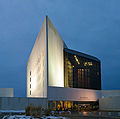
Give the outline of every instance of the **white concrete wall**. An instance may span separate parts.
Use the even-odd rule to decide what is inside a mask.
[[[48,84],[49,86],[64,87],[64,55],[63,53],[64,43],[62,39],[52,23],[48,18]]]
[[[44,21],[44,22],[40,31],[37,38],[31,53],[27,64],[27,97],[47,97],[47,49],[46,32],[46,17]],[[31,94],[30,96],[30,91],[31,89]],[[30,75],[30,70],[31,72],[31,76]],[[31,82],[30,83],[30,78],[31,78]],[[30,89],[30,84],[31,84],[31,88]]]
[[[63,53],[64,43],[62,39],[57,31],[51,22],[48,17],[46,17],[43,24],[32,51],[27,64],[27,97],[47,97],[47,85],[52,86],[60,87],[64,87],[64,55]],[[30,70],[31,72],[31,76],[30,75]],[[31,78],[31,82],[30,83],[30,78]],[[31,90],[31,94],[30,96],[30,92]],[[31,84],[31,89],[30,87]]]
[[[120,111],[120,96],[115,96],[111,97],[108,97],[99,99],[99,108],[100,110],[109,111]]]
[[[13,88],[0,88],[0,97],[13,97],[14,96],[13,92]]]
[[[65,101],[63,100],[70,101],[97,101],[100,97],[101,99],[101,94],[99,90],[82,89],[72,88],[54,87],[48,87],[48,100],[61,100]]]
[[[27,106],[32,104],[32,105],[36,106],[40,106],[41,104],[42,108],[47,108],[47,103],[48,105],[47,98],[42,99],[44,98],[30,98],[16,97],[11,98],[9,97],[10,98],[5,98],[1,97],[0,100],[0,110],[25,110],[25,109]]]
[[[107,97],[120,96],[120,90],[101,90],[102,99],[103,98]]]
[[[113,111],[120,111],[120,90],[101,90],[101,98],[99,100],[99,106],[100,110]]]

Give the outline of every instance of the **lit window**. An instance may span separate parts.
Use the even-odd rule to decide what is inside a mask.
[[[74,55],[74,57],[77,63],[80,64],[80,63],[76,55]]]
[[[87,66],[87,62],[86,63],[85,61],[84,66]]]
[[[84,66],[92,66],[93,65],[92,62],[84,62]]]
[[[91,66],[93,65],[92,62],[88,62],[88,65]]]

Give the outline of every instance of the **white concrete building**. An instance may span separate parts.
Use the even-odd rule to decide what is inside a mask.
[[[69,50],[49,18],[46,16],[35,43],[27,63],[27,97],[49,98],[48,99],[48,101],[70,101],[75,102],[73,101],[84,102],[96,102],[101,96],[100,92],[101,86],[101,74],[100,63],[99,59],[95,58],[95,57],[78,52],[77,51]],[[81,77],[83,77],[87,73],[91,74],[92,70],[91,70],[94,65],[95,65],[99,68],[94,71],[95,73],[96,71],[96,80],[93,76],[93,79],[89,77],[86,76],[86,82],[83,82],[83,85],[79,82],[82,81]],[[71,53],[71,55],[74,61],[68,61],[65,53]],[[72,74],[69,73],[69,64],[66,65],[65,63],[69,63],[74,66],[72,66]],[[74,75],[78,75],[80,81],[75,84],[74,83],[77,78],[74,78],[73,75]],[[83,76],[79,76],[76,72],[74,74],[74,70],[77,70]],[[82,62],[83,61],[79,59],[83,57],[85,60],[86,58],[85,62]],[[73,76],[70,80],[69,75]],[[65,66],[68,67],[65,71]],[[84,67],[82,67],[82,63],[83,63]],[[92,81],[95,80],[94,82]],[[94,84],[95,81],[95,86]]]
[[[27,63],[27,97],[13,97],[13,88],[0,88],[0,110],[24,110],[27,106],[31,104],[35,106],[42,105],[43,108],[49,108],[61,110],[72,109],[79,111],[83,109],[88,111],[89,109],[94,110],[98,109],[108,111],[120,111],[120,90],[101,90],[101,67],[100,60],[95,57],[79,52],[69,49],[64,42],[54,26],[48,17],[46,16],[41,29],[39,33]]]

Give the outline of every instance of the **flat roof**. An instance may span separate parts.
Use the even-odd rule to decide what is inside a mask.
[[[64,48],[64,52],[65,51],[69,53],[77,55],[90,59],[97,61],[99,61],[99,62],[101,61],[97,58],[93,56],[80,52],[66,48]]]

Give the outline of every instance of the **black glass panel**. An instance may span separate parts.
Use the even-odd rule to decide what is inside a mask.
[[[77,53],[76,55],[76,52],[72,51],[72,53],[67,49],[68,50],[64,50],[64,78],[65,76],[64,83],[65,87],[78,88],[92,89],[101,90],[101,72],[100,61],[95,59],[94,57],[87,55],[83,54],[85,55],[82,55]]]

